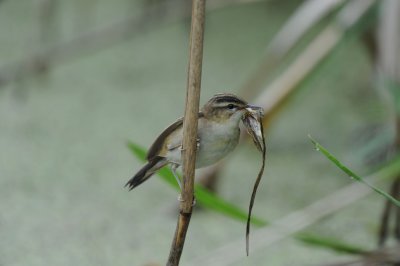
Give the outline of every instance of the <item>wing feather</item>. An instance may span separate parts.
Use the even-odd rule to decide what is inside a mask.
[[[157,138],[151,146],[148,152],[147,156],[147,160],[151,160],[157,156],[159,156],[159,154],[162,150],[164,147],[164,141],[174,132],[183,125],[183,118],[181,118],[166,128]],[[200,112],[199,111],[198,118],[204,117],[204,113]]]

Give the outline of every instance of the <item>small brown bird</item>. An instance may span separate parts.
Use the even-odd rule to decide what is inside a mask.
[[[231,152],[238,144],[240,133],[239,123],[246,112],[258,107],[249,105],[244,101],[232,94],[224,94],[214,95],[203,107],[198,115],[198,132],[196,162],[196,169],[214,164]],[[145,181],[153,175],[158,170],[164,166],[170,164],[171,169],[180,187],[182,183],[176,173],[176,169],[182,164],[181,155],[183,132],[182,128],[183,122],[182,117],[164,130],[158,137],[149,149],[147,157],[148,163],[141,168],[125,185],[131,190]]]

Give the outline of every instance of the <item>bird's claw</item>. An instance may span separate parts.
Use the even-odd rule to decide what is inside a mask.
[[[183,202],[184,201],[182,196],[180,193],[178,196],[178,200],[179,202]],[[194,197],[192,202],[192,206],[195,206],[197,202],[195,197]]]
[[[184,201],[181,194],[178,195],[178,200],[179,202],[183,202]]]

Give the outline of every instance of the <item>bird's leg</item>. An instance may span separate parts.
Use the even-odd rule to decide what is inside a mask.
[[[181,192],[182,194],[182,182],[178,175],[177,176],[176,169],[180,166],[177,164],[173,164],[173,162],[170,166],[170,168],[177,181],[180,188],[181,193],[180,193],[178,197],[178,200],[182,202],[183,201],[182,197]],[[196,140],[196,146],[197,150],[199,149],[200,145],[200,140],[198,137]],[[192,205],[193,207],[196,203],[196,201],[195,196],[193,199]],[[183,151],[184,150],[182,146],[180,147],[181,151]]]
[[[179,166],[178,164],[172,163],[171,162],[170,167],[171,171],[173,174],[179,186],[181,191],[182,191],[182,184],[181,180],[176,172],[176,170]]]
[[[176,173],[176,169],[180,166],[177,164],[170,164],[170,167],[171,171],[176,179],[177,182],[180,188],[181,193],[179,195],[178,198],[179,201],[183,201],[182,197],[181,192],[182,194],[182,183],[181,179],[180,179],[178,174]],[[192,205],[193,207],[196,203],[196,200],[194,196]]]
[[[199,149],[200,145],[200,140],[198,137],[196,140],[196,145],[197,151]],[[185,150],[182,145],[181,147],[180,145],[180,150],[183,151]]]
[[[180,178],[176,172],[176,169],[180,166],[177,164],[172,163],[171,165],[170,163],[170,167],[171,171],[173,174],[180,188],[180,193],[178,197],[179,202],[180,201],[183,201],[181,194],[182,192],[182,182]]]

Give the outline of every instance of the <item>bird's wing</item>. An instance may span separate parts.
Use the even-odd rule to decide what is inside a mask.
[[[170,137],[172,133],[179,129],[183,124],[183,118],[181,118],[166,128],[157,138],[151,146],[148,152],[147,156],[147,160],[149,160],[149,161],[155,157],[160,155],[161,152],[163,152],[163,149],[170,149],[165,144],[165,140],[169,137]],[[175,146],[177,147],[181,145],[181,143],[171,143],[175,148]],[[198,117],[199,118],[203,117],[205,115],[201,112],[199,112]],[[180,142],[182,141],[181,139]]]

